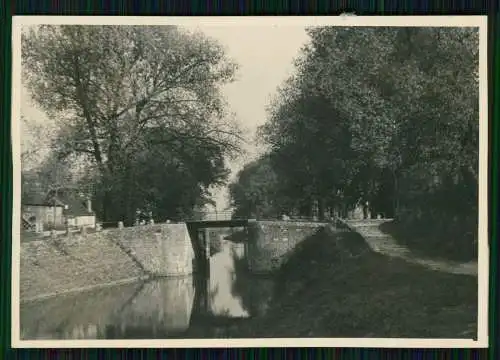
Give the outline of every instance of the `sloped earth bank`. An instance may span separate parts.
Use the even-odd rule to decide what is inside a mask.
[[[434,271],[417,264],[411,264],[404,260],[375,253],[358,234],[351,232],[332,233],[325,230],[302,243],[290,260],[274,276],[276,288],[274,299],[266,315],[252,319],[241,328],[235,331],[234,337],[371,337],[380,338],[393,337],[416,338],[474,338],[477,333],[477,278]]]
[[[382,231],[384,225],[393,223],[382,220],[363,220],[361,221],[348,221],[350,228],[362,236],[372,250],[387,256],[400,258],[412,263],[421,265],[433,270],[455,274],[473,276],[477,277],[478,273],[478,262],[471,260],[467,262],[461,262],[445,259],[436,256],[430,257],[421,254],[417,251],[411,250],[392,236]]]
[[[380,224],[375,230],[393,238],[399,245],[409,248],[414,256],[438,258],[459,262],[472,262],[477,260],[478,252],[478,246],[474,239],[474,235],[470,233],[462,233],[454,229],[453,233],[449,232],[447,233],[432,226],[432,224],[428,224],[421,226],[404,224],[397,221],[388,221]]]

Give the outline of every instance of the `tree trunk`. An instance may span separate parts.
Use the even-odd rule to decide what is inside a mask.
[[[112,221],[110,217],[110,210],[109,206],[110,198],[109,190],[105,189],[103,194],[102,201],[102,213],[103,221],[108,223]]]
[[[127,197],[126,195],[125,212],[125,217],[124,221],[128,223],[133,223],[135,214],[135,211],[132,205],[133,205],[133,200],[132,196],[133,186],[132,187],[133,173],[131,167],[132,166],[128,166],[127,171],[127,183],[125,191],[126,191]]]
[[[320,199],[318,203],[318,213],[319,211],[318,217],[320,221],[324,220],[325,216],[324,217],[325,209],[325,202],[324,197],[320,197]]]
[[[399,193],[398,180],[397,175],[395,170],[392,171],[393,177],[393,217],[394,219],[398,218],[399,208]]]
[[[98,164],[100,170],[103,171],[103,162],[102,153],[98,139],[96,125],[88,106],[88,101],[85,89],[83,89],[83,85],[81,81],[79,65],[79,59],[75,57],[74,61],[75,69],[75,77],[77,97],[80,102],[81,110],[82,108],[83,115],[87,124],[91,139],[94,151],[93,154],[97,164]]]

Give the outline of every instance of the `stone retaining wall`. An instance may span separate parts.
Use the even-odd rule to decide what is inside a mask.
[[[248,225],[248,242],[247,246],[249,271],[256,273],[267,273],[277,269],[286,262],[296,246],[323,228],[328,224],[322,223],[301,222],[279,221],[250,221]]]
[[[154,275],[163,276],[182,276],[191,274],[193,270],[194,252],[192,243],[186,226],[183,222],[178,224],[162,224],[139,226],[111,232],[108,236],[111,240],[120,242],[121,246],[130,251],[130,255],[139,261],[146,271]]]
[[[159,224],[120,229],[112,229],[85,235],[79,234],[26,242],[21,242],[20,267],[20,297],[22,302],[48,296],[121,282],[137,280],[148,275],[168,276],[192,274],[194,254],[189,235],[185,224]]]
[[[21,244],[20,264],[20,301],[72,291],[88,287],[101,285],[127,279],[137,279],[144,275],[140,268],[116,245],[106,238],[103,233],[89,235],[84,239],[79,236],[75,237],[61,238],[59,245],[48,239],[33,241]]]

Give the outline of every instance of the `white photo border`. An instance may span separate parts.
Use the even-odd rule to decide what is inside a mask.
[[[12,263],[12,348],[191,348],[244,347],[358,347],[409,348],[488,348],[489,243],[488,234],[488,111],[487,56],[487,16],[321,16],[231,17],[167,17],[109,16],[12,16],[12,123],[11,127],[13,162]],[[20,257],[21,166],[20,153],[21,61],[21,27],[34,24],[103,25],[163,25],[172,24],[182,26],[298,26],[358,26],[363,27],[386,26],[409,27],[479,27],[479,76],[480,96],[479,119],[480,123],[479,138],[479,198],[478,230],[479,234],[478,269],[478,328],[477,341],[464,339],[417,339],[395,338],[299,338],[241,339],[129,340],[20,340],[20,301],[19,297]]]

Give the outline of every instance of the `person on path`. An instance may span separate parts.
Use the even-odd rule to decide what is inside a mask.
[[[367,219],[368,217],[368,213],[369,203],[368,201],[364,201],[363,204],[363,219]]]

